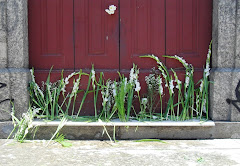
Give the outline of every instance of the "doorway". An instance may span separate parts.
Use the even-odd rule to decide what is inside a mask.
[[[139,56],[149,54],[153,54],[159,57],[168,68],[179,68],[180,74],[183,69],[181,64],[176,61],[163,58],[162,55],[173,55],[177,54],[185,59],[195,67],[195,76],[198,81],[201,78],[211,37],[212,27],[212,0],[29,0],[29,40],[30,68],[35,67],[36,80],[41,81],[46,79],[49,70],[53,65],[52,80],[58,80],[63,68],[66,75],[81,69],[89,73],[93,63],[96,71],[103,71],[106,78],[114,78],[118,77],[117,70],[124,74],[128,74],[134,62],[140,69],[140,79],[143,83],[145,75],[149,73],[150,69],[156,65],[154,61],[140,58]],[[114,5],[118,8],[112,16],[105,12],[110,5]]]

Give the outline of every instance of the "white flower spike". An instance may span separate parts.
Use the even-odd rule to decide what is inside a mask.
[[[105,9],[105,10],[109,15],[113,15],[115,12],[117,8],[115,5],[111,5],[110,4],[109,9]]]
[[[136,86],[135,91],[138,92],[142,89],[141,88],[140,84],[136,79],[135,84]]]
[[[116,10],[116,6],[114,5],[110,5],[109,8],[109,10],[115,11]]]
[[[175,80],[171,80],[169,83],[169,87],[172,94],[174,94],[174,86],[173,81]]]
[[[147,98],[142,98],[142,104],[145,105],[147,104],[148,100]]]

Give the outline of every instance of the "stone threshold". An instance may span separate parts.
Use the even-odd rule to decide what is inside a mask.
[[[74,122],[68,121],[65,125],[61,130],[60,133],[65,135],[65,139],[78,140],[109,140],[109,138],[106,134],[103,134],[104,126],[105,126],[108,132],[112,136],[114,132],[117,140],[142,139],[207,139],[223,139],[236,138],[240,139],[240,122],[219,121],[193,122],[186,121],[182,122],[172,122],[168,121],[158,122],[107,122]],[[61,121],[50,121],[52,122],[38,121],[34,120],[33,123],[34,126],[39,126],[35,135],[34,139],[50,139],[55,132],[60,122]],[[0,139],[7,138],[13,129],[13,125],[11,121],[6,122],[0,122]],[[33,138],[31,135],[29,138]]]
[[[154,121],[150,122],[150,121],[141,122],[137,121],[125,122],[114,121],[110,122],[81,122],[67,121],[64,125],[64,126],[81,127],[90,127],[94,126],[98,127],[105,126],[126,127],[124,126],[135,127],[213,127],[215,126],[215,122],[210,120],[206,121],[193,120],[189,120],[187,121]],[[48,121],[48,122],[41,120],[34,120],[32,124],[34,126],[42,126],[47,127],[47,126],[51,127],[58,126],[60,123],[60,121]]]

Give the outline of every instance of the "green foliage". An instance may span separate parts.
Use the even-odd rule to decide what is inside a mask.
[[[73,73],[64,78],[62,70],[61,79],[55,82],[51,83],[51,75],[52,67],[50,70],[46,81],[41,87],[35,82],[34,69],[30,70],[32,79],[29,85],[30,103],[29,110],[23,114],[20,120],[14,114],[14,104],[11,113],[14,128],[9,137],[14,133],[14,139],[22,143],[28,134],[30,129],[33,128],[32,121],[36,118],[42,118],[48,120],[62,119],[56,131],[53,135],[48,144],[53,139],[64,147],[68,147],[73,146],[59,132],[68,120],[75,121],[86,121],[90,122],[98,120],[99,122],[108,121],[118,117],[122,121],[128,121],[136,119],[140,121],[157,120],[171,120],[182,121],[195,118],[200,119],[200,121],[204,121],[208,119],[209,104],[208,102],[209,84],[211,49],[212,43],[210,43],[205,68],[203,74],[203,78],[196,83],[194,81],[194,67],[186,62],[182,57],[176,56],[162,56],[164,57],[179,61],[183,66],[185,70],[185,77],[183,81],[178,78],[178,72],[173,69],[169,69],[161,62],[159,58],[153,55],[140,56],[143,58],[150,58],[155,60],[158,66],[158,71],[154,71],[150,75],[146,76],[145,80],[147,84],[147,94],[140,96],[140,92],[141,88],[139,80],[139,70],[134,63],[128,78],[119,73],[119,81],[104,80],[104,75],[102,71],[97,78],[93,65],[90,74],[81,71]],[[95,117],[85,116],[80,116],[82,108],[89,93],[93,93],[94,104]],[[88,78],[87,89],[80,89],[81,85],[81,80],[83,76]],[[135,142],[158,142],[167,143],[157,139],[142,139]],[[73,80],[73,87],[71,92],[65,90],[71,79]],[[98,109],[97,107],[100,91],[102,99],[102,107]],[[80,106],[76,109],[76,102],[82,92]],[[138,104],[140,109],[138,113],[135,110],[133,103]],[[110,139],[112,140],[105,126],[103,125],[104,130]],[[113,140],[116,141],[115,136],[115,127],[114,125]],[[168,97],[167,102],[164,104],[163,97]],[[160,109],[158,113],[156,111],[160,103]],[[202,162],[202,158],[198,158],[198,162]],[[163,111],[164,105],[166,103],[166,109]]]
[[[209,79],[211,50],[211,42],[210,44],[206,62],[206,66],[203,74],[203,78],[198,82],[200,82],[200,86],[194,82],[194,67],[186,62],[183,58],[176,55],[174,56],[162,56],[164,57],[174,59],[178,61],[182,64],[185,69],[185,78],[184,82],[180,81],[178,78],[177,72],[173,69],[169,70],[173,73],[171,74],[164,64],[160,61],[158,57],[151,55],[141,56],[144,58],[150,58],[155,60],[158,65],[158,68],[160,72],[159,78],[163,78],[165,81],[165,85],[168,89],[168,94],[169,98],[167,103],[167,107],[165,113],[163,117],[164,119],[177,120],[186,120],[196,118],[202,119],[204,114],[206,115],[206,119],[208,119],[208,106],[209,108],[208,101],[209,83],[210,83]],[[162,94],[159,90],[160,101],[162,96]],[[160,112],[161,120],[163,114],[161,108],[161,114]],[[147,96],[151,97],[151,93]],[[159,85],[159,89],[163,89],[160,87]],[[162,103],[161,106],[162,109]],[[163,81],[158,81],[161,82]],[[177,97],[177,102],[176,100]]]
[[[38,115],[38,118],[43,118],[49,120],[59,119],[63,116],[67,117],[67,116],[71,111],[71,115],[74,116],[74,111],[76,110],[75,105],[76,100],[79,93],[83,92],[84,93],[82,98],[81,103],[78,109],[77,116],[80,114],[82,108],[86,98],[89,93],[90,93],[89,90],[91,82],[91,72],[90,75],[86,74],[88,73],[83,73],[81,69],[79,72],[74,72],[64,79],[62,70],[61,79],[53,83],[50,81],[52,68],[50,69],[46,82],[44,82],[42,87],[40,89],[40,86],[36,83],[34,73],[34,69],[31,69],[31,73],[32,79],[29,85],[30,102],[32,107],[35,107],[40,109],[41,114]],[[89,77],[88,85],[86,90],[79,90],[80,85],[82,76],[89,76]],[[66,93],[66,88],[69,83],[69,79],[73,78],[73,87],[71,92]],[[60,103],[59,99],[62,97],[63,99],[64,100]],[[74,76],[78,76],[79,77],[75,80]],[[72,109],[71,107],[72,104]]]
[[[14,110],[14,106],[12,103],[12,113],[11,113],[13,125],[14,125],[14,128],[8,137],[8,138],[12,137],[10,136],[15,132],[14,136],[14,139],[19,142],[23,143],[26,137],[29,132],[30,129],[33,128],[32,122],[34,118],[40,109],[39,108],[35,108],[29,107],[29,109],[25,114],[24,112],[21,119],[19,119],[14,115],[15,109]],[[16,133],[15,130],[16,130],[17,130]]]
[[[204,161],[202,157],[199,157],[197,160],[198,163],[200,163]]]
[[[156,142],[167,143],[167,142],[157,139],[141,139],[139,140],[134,141],[137,142]]]
[[[71,141],[70,143],[69,140],[65,139],[65,136],[63,134],[59,134],[59,133],[55,136],[57,137],[53,140],[55,141],[62,145],[64,147],[71,147],[72,145]]]
[[[53,139],[57,136],[58,136],[60,131],[64,126],[67,121],[66,117],[62,117],[64,118],[61,118],[61,120],[57,128],[57,129],[49,141],[46,146],[48,146]]]
[[[161,62],[159,58],[153,55],[140,56],[143,58],[150,58],[156,61],[158,71],[154,70],[151,74],[145,77],[145,79],[147,86],[147,94],[140,95],[141,88],[139,80],[139,70],[134,63],[128,78],[119,73],[119,80],[110,80],[105,81],[103,72],[100,72],[99,77],[96,75],[93,64],[90,74],[88,74],[81,71],[75,72],[64,78],[62,73],[61,79],[57,82],[51,83],[50,74],[52,69],[50,69],[48,77],[46,81],[40,89],[39,85],[35,82],[34,73],[34,69],[31,70],[32,80],[29,85],[29,90],[32,107],[39,109],[39,113],[35,116],[39,118],[44,118],[48,120],[60,119],[62,117],[72,120],[79,121],[89,120],[89,117],[81,117],[80,114],[88,94],[93,92],[94,108],[94,118],[90,118],[91,121],[101,119],[105,121],[109,121],[115,118],[119,118],[122,121],[128,121],[135,119],[142,121],[155,120],[173,120],[180,121],[196,118],[201,120],[205,118],[208,119],[208,94],[210,81],[209,80],[211,49],[211,42],[210,44],[206,62],[206,66],[203,74],[203,78],[197,83],[194,82],[194,67],[186,62],[183,58],[176,55],[174,56],[162,56],[164,57],[179,61],[183,66],[185,70],[185,76],[184,80],[180,80],[178,76],[178,71],[173,69],[169,69]],[[87,88],[81,90],[81,80],[83,76],[88,78]],[[73,87],[70,93],[65,90],[70,80],[73,80]],[[101,92],[102,102],[101,108],[97,108],[99,100],[99,94]],[[75,108],[77,99],[80,100],[80,104],[79,108]],[[136,104],[139,104],[139,110],[135,110]],[[81,99],[78,95],[81,94]]]

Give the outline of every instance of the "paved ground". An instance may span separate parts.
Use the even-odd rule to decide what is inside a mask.
[[[51,142],[47,147],[48,141],[29,141],[25,143],[17,143],[12,140],[0,140],[0,166],[10,166],[12,165],[17,166],[39,165],[46,166],[50,165],[53,166],[70,165],[77,166],[75,165],[83,166],[87,165],[106,166],[151,166],[187,166],[185,165],[194,166],[194,165],[201,166],[234,166],[232,165],[240,166],[240,139],[227,139],[223,140],[166,140],[165,143],[161,142],[146,142],[124,141],[120,141],[116,143],[112,143],[109,141],[71,141],[73,147],[65,148],[58,143]]]

